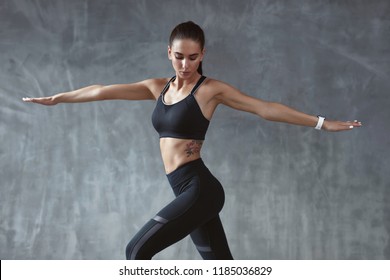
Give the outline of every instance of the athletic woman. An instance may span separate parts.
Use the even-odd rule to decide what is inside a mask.
[[[156,100],[156,105],[152,117],[152,122],[160,137],[160,148],[166,174],[176,198],[161,210],[136,233],[126,248],[126,259],[150,259],[158,252],[189,235],[203,259],[233,259],[230,251],[219,215],[224,203],[224,192],[221,185],[204,164],[201,158],[201,149],[210,121],[217,106],[222,104],[235,109],[255,114],[264,119],[332,131],[350,130],[362,124],[356,121],[352,122],[332,121],[320,116],[313,116],[295,110],[279,103],[264,101],[247,95],[228,84],[202,75],[202,62],[205,52],[205,37],[202,29],[193,22],[185,22],[175,27],[170,36],[168,48],[168,57],[175,71],[175,76],[171,78],[150,79],[135,83],[104,86],[94,85],[49,97],[35,98],[24,98],[23,101],[47,105],[54,105],[60,103],[88,102],[93,101],[118,99],[129,100]]]

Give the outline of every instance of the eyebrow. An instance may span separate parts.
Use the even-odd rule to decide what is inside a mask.
[[[182,53],[178,52],[174,52],[175,55],[183,55],[184,56]],[[195,54],[191,54],[188,56],[196,56],[200,54],[198,53],[193,53]]]

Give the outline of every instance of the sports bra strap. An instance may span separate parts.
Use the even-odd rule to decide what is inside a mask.
[[[191,92],[191,95],[194,95],[200,86],[204,81],[206,78],[205,76],[201,76],[201,77],[198,81],[194,87]]]
[[[194,95],[200,86],[204,81],[206,78],[205,76],[201,76],[201,77],[191,91],[191,95]],[[164,95],[168,89],[170,85],[170,83],[176,79],[176,76],[173,76],[165,86],[161,93],[161,95]]]
[[[161,95],[164,95],[168,89],[170,85],[170,84],[174,79],[175,81],[176,76],[173,76],[165,86],[161,93]]]

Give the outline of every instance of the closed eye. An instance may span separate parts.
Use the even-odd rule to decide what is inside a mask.
[[[184,59],[184,55],[180,53],[175,52],[177,53],[175,53],[175,58],[180,60]],[[189,59],[192,60],[196,60],[198,58],[199,54],[191,54],[193,55],[189,55]]]
[[[198,55],[191,55],[190,58],[190,60],[196,60],[198,57]]]

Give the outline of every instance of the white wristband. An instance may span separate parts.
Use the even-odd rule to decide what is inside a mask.
[[[318,115],[318,120],[317,124],[315,128],[317,130],[321,130],[323,124],[325,119],[325,117],[319,116]]]

